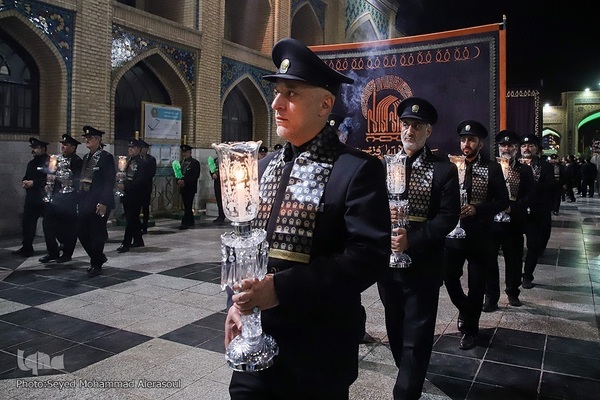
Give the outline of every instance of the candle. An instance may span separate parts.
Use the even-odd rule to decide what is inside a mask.
[[[232,175],[233,185],[235,189],[235,203],[234,208],[238,211],[238,215],[242,218],[247,217],[246,202],[247,194],[246,196],[247,187],[246,189],[247,172],[242,163],[235,162],[232,168]]]
[[[212,147],[217,151],[219,158],[220,175],[223,198],[224,211],[227,218],[236,223],[244,223],[250,221],[257,216],[259,203],[260,203],[258,186],[258,151],[261,141],[256,142],[244,142],[213,144]]]
[[[463,155],[448,155],[449,158],[451,162],[452,162],[456,165],[458,172],[459,180],[459,184],[461,184],[461,187],[464,182],[465,175],[466,171],[466,165],[465,161],[466,157]]]
[[[58,156],[56,155],[51,155],[50,157],[49,164],[48,168],[50,173],[54,174],[57,168]]]
[[[386,163],[387,175],[387,182],[388,192],[391,194],[400,194],[404,192],[406,188],[406,155],[402,154],[397,154],[395,155],[384,155],[384,159]]]
[[[127,156],[119,156],[118,165],[118,167],[119,171],[125,171],[127,162]]]

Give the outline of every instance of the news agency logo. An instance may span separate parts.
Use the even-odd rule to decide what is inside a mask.
[[[17,349],[17,363],[20,370],[25,371],[32,371],[33,375],[37,376],[39,370],[49,369],[64,370],[64,355],[61,355],[50,358],[48,354],[41,352],[36,352],[24,358],[24,351]]]

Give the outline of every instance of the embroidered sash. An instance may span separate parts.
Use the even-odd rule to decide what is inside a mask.
[[[294,161],[291,172],[280,207],[271,241],[270,257],[305,263],[310,262],[310,255],[317,212],[334,163],[337,158],[337,147],[340,141],[333,129],[327,126],[313,140],[304,152],[300,153]],[[280,182],[285,162],[285,155],[291,151],[291,144],[287,142],[283,150],[270,161],[260,181],[260,193],[261,203],[258,215],[255,221],[255,227],[265,229],[269,220]]]
[[[508,176],[506,180],[507,181],[507,185],[509,192],[509,197],[511,201],[516,201],[517,199],[519,189],[520,185],[520,169],[519,171],[520,166],[515,159],[513,160],[508,171]]]
[[[132,181],[136,172],[138,168],[138,162],[139,158],[137,157],[133,157],[135,158],[130,158],[127,163],[126,172],[126,178],[128,181]]]
[[[434,163],[428,156],[429,150],[426,146],[424,149],[414,161],[412,165],[409,180],[409,190],[408,194],[409,206],[409,220],[416,222],[423,222],[427,220],[428,212],[430,204],[432,183],[433,181],[433,171]]]
[[[479,204],[485,201],[487,197],[488,177],[489,172],[487,165],[481,165],[481,155],[479,155],[477,160],[472,166],[471,194],[469,204]]]
[[[81,190],[85,191],[89,191],[93,178],[94,172],[98,169],[97,165],[101,156],[101,155],[104,150],[98,149],[94,154],[90,155],[89,153],[84,156],[83,164],[84,164],[82,175],[80,180]]]
[[[541,170],[541,167],[539,163],[539,160],[534,160],[531,164],[531,166],[535,182],[539,182]]]

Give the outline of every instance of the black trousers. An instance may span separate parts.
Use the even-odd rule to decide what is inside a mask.
[[[582,181],[581,188],[581,192],[582,196],[586,196],[593,197],[594,192],[595,180],[596,179],[583,179]]]
[[[553,207],[552,211],[556,213],[558,213],[560,208],[561,201],[565,201],[565,189],[562,188],[562,186],[557,190],[556,191],[554,195]]]
[[[123,205],[124,213],[126,221],[126,226],[124,236],[122,243],[125,246],[130,246],[133,242],[137,242],[141,240],[142,236],[142,231],[141,233],[142,225],[139,216],[142,206],[142,202],[133,202],[129,203],[124,203]]]
[[[142,229],[147,229],[148,227],[149,215],[150,209],[151,195],[151,191],[144,199],[142,206],[142,210],[143,218],[141,226]]]
[[[77,235],[84,249],[90,258],[90,264],[95,267],[100,266],[106,261],[104,250],[105,243],[108,238],[107,227],[107,222],[111,209],[107,209],[106,214],[102,217],[89,210],[80,210],[77,222]]]
[[[77,241],[77,214],[75,209],[70,212],[62,212],[49,207],[43,220],[43,227],[46,246],[48,255],[55,258],[59,256],[59,243],[63,243],[63,257],[72,257]]]
[[[416,276],[411,271],[399,269],[388,269],[384,278],[378,282],[379,295],[385,308],[385,321],[391,349],[394,357],[395,363],[399,370],[393,391],[394,399],[420,399],[432,350],[439,297],[440,281],[424,277]]]
[[[524,277],[533,280],[533,274],[538,263],[539,259],[546,247],[551,234],[551,215],[550,211],[542,210],[536,210],[529,215],[528,218],[526,230],[527,246],[527,252],[524,265]]]
[[[22,223],[22,246],[24,250],[33,251],[33,242],[36,236],[37,224],[38,219],[44,216],[45,207],[45,203],[33,203],[25,202]]]
[[[477,335],[479,331],[479,324],[486,284],[486,272],[491,261],[492,247],[492,240],[483,240],[469,236],[479,236],[468,232],[466,239],[459,239],[465,243],[459,247],[446,247],[444,251],[444,258],[446,263],[444,282],[452,303],[457,307],[460,315],[464,320],[464,325],[460,332],[466,334]],[[461,284],[465,260],[467,262],[468,280],[468,292],[466,295]]]
[[[276,378],[277,374],[268,369],[258,372],[233,372],[231,380],[229,390],[231,400],[337,400],[349,400],[349,388],[324,388],[318,393],[300,393],[290,390],[281,379]]]
[[[225,217],[222,201],[222,195],[220,181],[219,179],[214,179],[214,189],[218,210],[218,218],[220,219],[224,219]]]
[[[523,253],[524,239],[521,227],[517,227],[512,223],[506,223],[496,222],[493,224],[500,224],[505,225],[501,231],[494,232],[493,252],[497,255],[501,247],[505,263],[505,284],[506,286],[505,293],[509,296],[519,297],[523,265]],[[492,257],[486,276],[486,283],[485,296],[490,303],[498,303],[500,296],[500,286],[498,257]]]
[[[195,222],[193,214],[193,201],[196,193],[191,193],[183,192],[181,194],[184,207],[184,214],[180,225],[187,226],[194,226]]]
[[[576,200],[574,192],[574,188],[576,188],[577,187],[576,182],[572,181],[569,181],[566,186],[566,191],[565,189],[566,195],[567,197],[568,195],[569,200],[574,201]]]

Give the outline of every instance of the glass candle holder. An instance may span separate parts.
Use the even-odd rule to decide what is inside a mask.
[[[251,229],[251,221],[256,218],[260,204],[258,174],[258,150],[262,142],[252,142],[224,143],[212,145],[218,155],[224,214],[232,223],[234,230],[221,235],[222,264],[221,284],[223,291],[227,286],[234,291],[245,278],[262,280],[266,276],[268,259],[268,246],[265,229]],[[256,307],[251,315],[242,315],[242,332],[229,343],[225,357],[230,368],[237,371],[259,371],[270,367],[279,351],[278,346],[274,338],[262,331],[261,313]]]

